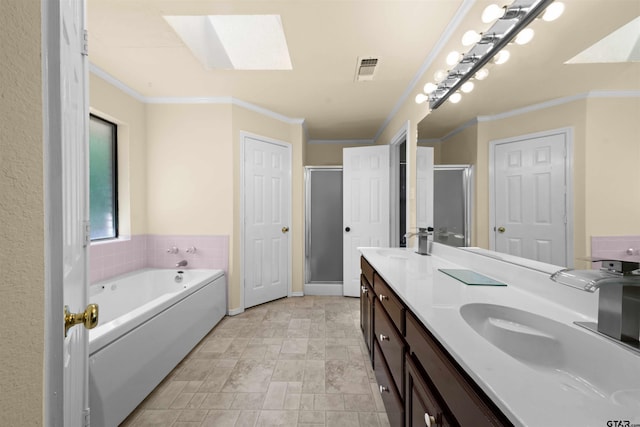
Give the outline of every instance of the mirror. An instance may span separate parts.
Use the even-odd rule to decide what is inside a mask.
[[[567,189],[567,255],[564,265],[588,268],[590,264],[580,259],[594,255],[597,249],[591,240],[595,236],[640,236],[640,147],[640,96],[640,62],[601,62],[607,59],[602,56],[594,63],[565,63],[629,22],[638,15],[637,7],[632,12],[630,3],[620,0],[593,2],[563,0],[567,6],[564,15],[556,22],[533,22],[530,27],[535,30],[535,37],[529,45],[509,47],[512,59],[504,65],[491,65],[487,80],[476,82],[474,92],[465,94],[458,105],[448,102],[425,116],[418,126],[418,145],[435,147],[435,164],[471,164],[474,168],[474,180],[471,246],[494,250],[502,225],[496,221],[496,182],[492,181],[495,143],[528,135],[534,138],[540,133],[561,130],[567,135],[569,151],[566,162],[568,170]],[[521,199],[532,198],[532,191],[522,191]],[[425,74],[432,75],[437,68],[445,64],[441,61]],[[459,39],[466,29],[461,25],[459,32],[451,37]],[[624,256],[617,248],[611,256]],[[470,14],[482,12],[479,5]],[[514,187],[502,186],[508,194]],[[640,54],[637,46],[630,56]],[[459,41],[450,44],[459,50]],[[609,46],[603,54],[614,52]],[[585,24],[590,22],[598,22],[597,26]],[[512,254],[518,255],[516,245]],[[628,244],[622,238],[620,245]]]

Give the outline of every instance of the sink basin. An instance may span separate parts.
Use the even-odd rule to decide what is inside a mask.
[[[375,251],[377,252],[377,254],[385,257],[399,259],[405,260],[409,257],[401,251],[400,250],[388,249],[379,249]]]
[[[640,409],[640,357],[627,350],[596,335],[530,312],[505,306],[483,303],[471,303],[460,307],[460,314],[467,324],[477,333],[498,349],[556,383],[564,390],[579,392],[591,398],[606,399],[622,405]]]

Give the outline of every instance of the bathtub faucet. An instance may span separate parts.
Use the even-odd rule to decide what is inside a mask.
[[[176,265],[176,268],[182,267],[186,267],[188,264],[187,260],[181,260],[183,261],[179,261]]]

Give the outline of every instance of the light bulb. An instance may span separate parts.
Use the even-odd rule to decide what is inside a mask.
[[[418,104],[422,104],[426,102],[429,98],[428,96],[422,93],[421,93],[417,95],[416,94],[415,101]]]
[[[434,75],[434,79],[436,83],[440,83],[441,82],[447,77],[447,73],[443,70],[437,70]]]
[[[560,2],[554,2],[547,7],[542,17],[543,20],[549,22],[553,21],[560,17],[563,14],[565,7],[564,3]]]
[[[489,75],[489,71],[485,68],[484,68],[480,70],[475,73],[474,78],[480,81],[485,79]]]
[[[455,104],[459,102],[461,102],[460,101],[462,97],[460,93],[458,92],[456,92],[449,97],[449,101]]]
[[[462,38],[462,42],[463,46],[468,46],[472,45],[476,43],[481,39],[481,35],[475,31],[473,30],[469,30],[464,34]]]
[[[507,50],[502,50],[496,54],[493,59],[494,63],[499,65],[502,64],[506,63],[509,59],[510,58],[510,54]]]
[[[474,83],[470,81],[466,81],[460,88],[462,92],[467,93],[471,92],[474,88]]]
[[[423,89],[424,93],[429,94],[430,94],[437,89],[437,85],[436,85],[433,83],[429,82],[425,84]]]
[[[460,60],[462,56],[459,52],[455,51],[452,51],[447,55],[446,59],[446,63],[451,66],[457,64]]]
[[[501,7],[495,4],[491,4],[485,8],[482,14],[481,20],[485,23],[490,23],[500,18],[504,15],[505,10]]]
[[[535,34],[533,29],[529,28],[526,28],[521,31],[518,34],[515,39],[515,43],[519,45],[523,45],[528,43],[531,41]]]

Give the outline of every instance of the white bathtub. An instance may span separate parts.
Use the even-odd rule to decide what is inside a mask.
[[[225,276],[221,270],[183,270],[182,281],[176,282],[177,270],[145,269],[94,284],[90,286],[90,301],[99,305],[99,325],[89,332],[89,395],[92,426],[115,427],[127,417],[162,380],[225,315],[227,304]]]

